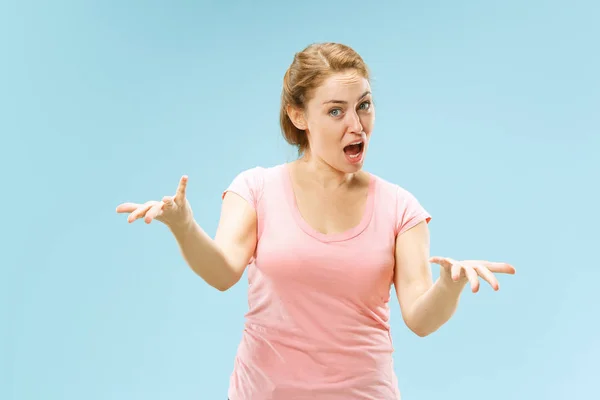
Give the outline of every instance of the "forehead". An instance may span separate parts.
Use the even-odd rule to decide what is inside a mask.
[[[370,89],[369,81],[357,72],[353,70],[341,72],[328,77],[314,92],[314,98],[320,100],[326,101],[334,98],[340,100],[356,100],[356,96],[361,94]]]

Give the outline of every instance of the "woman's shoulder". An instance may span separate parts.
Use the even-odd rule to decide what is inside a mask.
[[[369,174],[376,184],[379,191],[385,195],[392,196],[394,199],[398,196],[402,197],[409,196],[413,194],[404,187],[399,184],[375,174],[369,172]]]
[[[414,194],[402,186],[398,184],[373,174],[370,174],[375,181],[378,188],[378,194],[376,202],[379,210],[383,210],[385,215],[393,214],[395,225],[395,234],[402,233],[420,221],[425,221],[429,223],[431,216]]]
[[[233,179],[233,184],[242,184],[257,192],[261,192],[264,188],[266,186],[273,182],[279,183],[281,175],[285,166],[284,163],[270,166],[257,165],[238,170]]]
[[[246,199],[255,207],[257,207],[263,197],[265,190],[265,186],[273,186],[268,184],[278,176],[279,176],[282,166],[280,165],[275,165],[267,167],[259,165],[248,167],[238,170],[227,188],[223,191],[222,195],[223,199],[227,192],[234,192]]]
[[[282,170],[285,166],[285,164],[278,164],[274,165],[268,166],[261,165],[257,165],[238,170],[237,175],[239,177],[252,178],[250,179],[263,181],[272,177],[276,176],[282,172]]]

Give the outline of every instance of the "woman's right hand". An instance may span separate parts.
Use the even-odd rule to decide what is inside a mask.
[[[147,224],[151,223],[154,219],[163,223],[172,229],[184,228],[190,225],[193,221],[193,213],[190,205],[186,197],[186,189],[188,177],[184,175],[180,180],[175,196],[167,196],[163,197],[162,201],[149,201],[143,204],[131,203],[123,203],[116,207],[117,213],[129,213],[128,222],[131,223],[138,219],[143,218]]]

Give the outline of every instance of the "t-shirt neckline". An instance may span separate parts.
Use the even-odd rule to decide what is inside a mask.
[[[281,171],[282,175],[283,186],[286,198],[296,223],[305,233],[318,240],[326,243],[343,241],[352,239],[362,233],[367,227],[371,220],[373,214],[375,193],[375,186],[376,180],[372,174],[368,173],[369,177],[368,193],[365,207],[362,218],[358,224],[347,230],[339,233],[327,234],[318,231],[309,224],[302,216],[299,210],[294,191],[288,163],[282,165]]]

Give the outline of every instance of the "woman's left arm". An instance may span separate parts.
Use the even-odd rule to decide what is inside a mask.
[[[450,319],[457,307],[462,290],[469,282],[473,292],[477,292],[479,288],[479,276],[487,281],[495,291],[499,289],[498,282],[493,273],[500,273],[515,274],[515,268],[508,264],[478,260],[458,261],[448,258],[429,256],[430,247],[429,243],[430,236],[427,223],[424,221],[396,237],[394,282],[403,318],[407,326],[419,336],[424,337],[434,332]],[[438,264],[442,267],[439,279],[433,283],[430,262]]]

